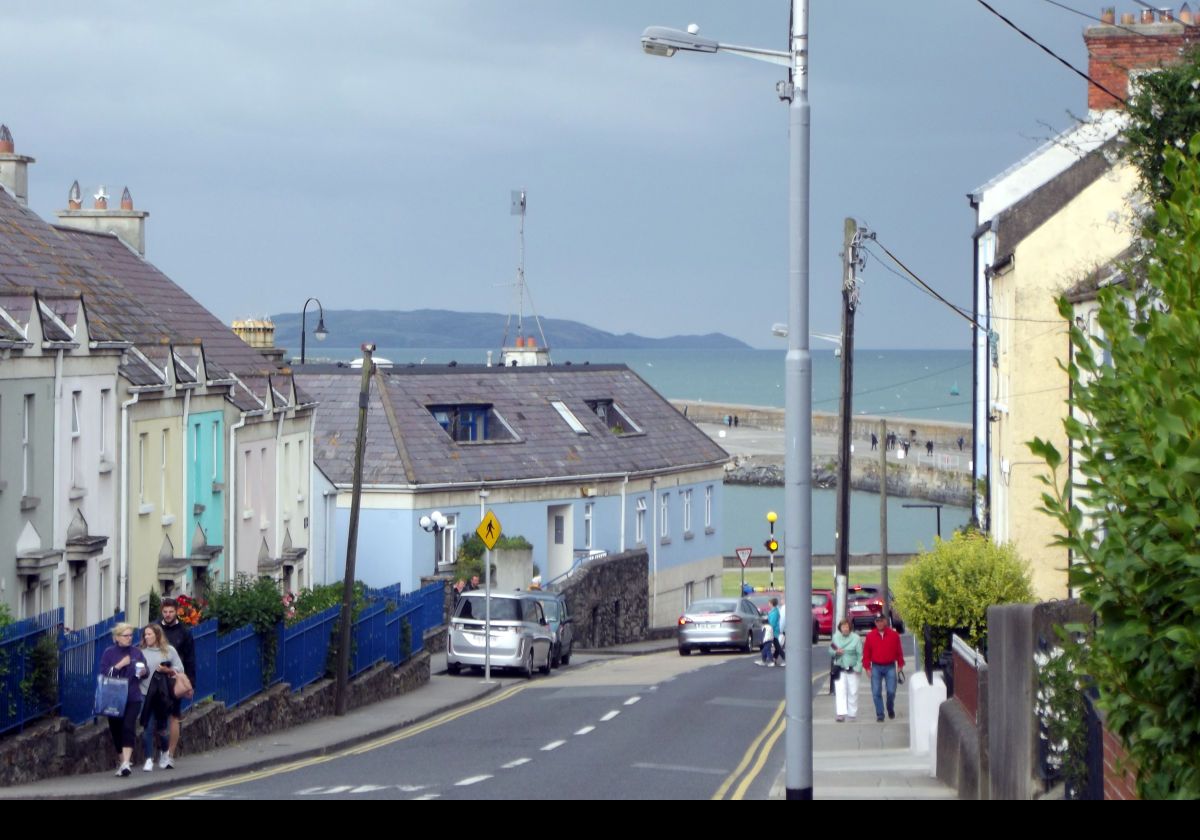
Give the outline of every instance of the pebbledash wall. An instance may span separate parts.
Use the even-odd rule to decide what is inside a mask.
[[[522,486],[488,486],[487,508],[498,517],[505,536],[522,536],[533,545],[533,559],[545,582],[561,577],[581,558],[641,549],[646,555],[651,626],[668,626],[692,600],[719,594],[723,562],[717,528],[723,505],[722,468],[708,469],[627,481],[620,477],[574,485]],[[407,589],[418,587],[421,578],[445,570],[462,538],[473,533],[481,521],[479,489],[408,494],[363,491],[355,576],[373,586],[399,579]],[[349,524],[350,493],[339,495],[334,543],[337,554],[331,577],[338,580],[344,572]],[[422,530],[418,521],[435,510],[452,519],[452,529],[439,536]],[[443,564],[439,570],[436,560],[437,541],[441,539]]]

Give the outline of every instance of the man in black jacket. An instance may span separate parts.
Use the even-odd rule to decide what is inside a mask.
[[[184,672],[194,687],[196,684],[196,672],[194,642],[191,632],[177,617],[177,601],[172,598],[165,598],[161,605],[161,624],[169,644],[175,648],[184,667]],[[160,767],[165,769],[174,767],[174,760],[180,735],[181,699],[172,697],[169,715],[169,750],[160,757]]]

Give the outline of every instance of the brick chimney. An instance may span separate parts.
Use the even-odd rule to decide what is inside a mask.
[[[12,193],[21,205],[28,206],[28,165],[35,162],[35,158],[16,154],[13,138],[7,126],[0,124],[0,183]]]
[[[145,256],[145,221],[149,212],[135,210],[131,195],[127,187],[122,193],[119,209],[109,209],[109,197],[101,185],[94,197],[93,209],[83,209],[80,187],[77,180],[69,190],[67,209],[55,211],[61,225],[93,232],[114,233],[140,255]]]
[[[1129,13],[1122,13],[1120,25],[1108,22],[1086,28],[1084,38],[1089,56],[1089,77],[1122,98],[1128,98],[1130,75],[1177,61],[1186,49],[1200,41],[1200,29],[1192,24],[1193,13],[1185,2],[1178,15],[1165,8],[1156,14],[1148,9],[1141,9],[1140,19]],[[1088,108],[1092,112],[1121,108],[1121,103],[1094,85],[1088,85]],[[1115,18],[1114,9],[1106,8],[1101,11],[1105,22]]]

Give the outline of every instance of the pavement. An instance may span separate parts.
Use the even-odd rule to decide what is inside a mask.
[[[44,780],[36,783],[0,788],[0,800],[53,799],[128,799],[148,796],[185,783],[195,784],[239,775],[272,766],[338,752],[453,712],[520,680],[502,675],[486,685],[480,677],[446,675],[444,654],[432,654],[430,683],[412,692],[351,711],[343,717],[329,717],[202,754],[181,756],[176,769],[145,772],[136,766],[131,777],[115,777],[112,771]],[[814,790],[816,798],[891,799],[955,799],[955,792],[930,777],[928,757],[914,756],[908,751],[907,692],[902,686],[896,701],[897,720],[881,724],[875,722],[869,694],[869,681],[862,682],[859,723],[834,723],[831,696],[819,695],[814,698]],[[576,660],[582,665],[591,660],[656,653],[675,649],[673,638],[632,643],[594,651],[576,650]],[[772,798],[784,799],[784,778],[782,772],[772,788]]]

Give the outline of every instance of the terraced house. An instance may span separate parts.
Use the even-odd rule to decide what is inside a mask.
[[[86,210],[78,184],[72,185],[57,224],[48,223],[27,208],[29,157],[17,154],[7,127],[0,129],[0,445],[0,598],[20,617],[62,605],[69,626],[83,626],[122,608],[137,622],[146,620],[150,592],[194,592],[238,572],[271,574],[291,589],[309,583],[309,501],[312,407],[294,388],[290,375],[249,346],[144,257],[146,212],[135,209],[128,189],[113,209],[102,186]]]

